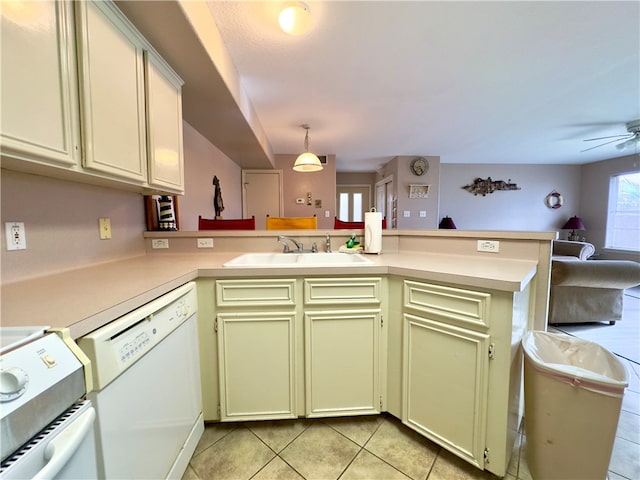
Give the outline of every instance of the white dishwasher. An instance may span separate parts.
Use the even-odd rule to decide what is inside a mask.
[[[159,479],[164,478],[181,478],[204,430],[202,408],[197,329],[197,301],[195,283],[190,282],[78,340],[78,344],[94,364],[94,391],[88,395],[94,404],[97,414],[96,438],[99,478],[110,479],[139,478]]]

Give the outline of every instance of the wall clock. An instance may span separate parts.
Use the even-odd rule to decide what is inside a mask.
[[[410,169],[413,174],[417,176],[422,176],[427,172],[429,168],[429,164],[427,160],[423,157],[416,157],[411,161],[410,165]]]

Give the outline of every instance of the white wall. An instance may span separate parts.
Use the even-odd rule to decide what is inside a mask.
[[[213,203],[214,192],[213,179],[216,175],[220,181],[224,205],[223,218],[242,218],[242,199],[241,168],[186,122],[183,122],[185,173],[185,196],[178,198],[181,230],[192,231],[198,230],[198,215],[208,218],[214,218],[215,214]]]
[[[559,230],[570,217],[579,214],[581,179],[581,167],[577,165],[502,165],[440,164],[440,218],[446,215],[452,217],[458,229],[475,230],[560,231],[560,238],[566,238],[568,232]],[[509,191],[496,191],[491,194],[474,196],[462,187],[473,183],[476,177],[485,179],[489,177],[495,181],[501,180],[515,182],[521,190]],[[557,209],[551,209],[545,206],[545,197],[554,190],[563,195],[564,205]]]
[[[3,169],[1,173],[1,186],[2,252],[1,256],[2,284],[104,262],[145,254],[145,246],[142,234],[145,228],[144,202],[141,194],[16,172]],[[25,223],[27,250],[7,251],[4,230],[4,222],[21,222]],[[104,217],[111,218],[112,238],[108,240],[100,240],[99,235],[98,219]]]

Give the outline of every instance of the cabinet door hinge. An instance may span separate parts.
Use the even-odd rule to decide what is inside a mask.
[[[217,414],[219,418],[221,415],[221,406],[219,403],[217,406]]]
[[[214,330],[217,334],[218,330],[218,321],[217,317],[214,321]]]
[[[489,454],[489,450],[490,449],[486,448],[484,450],[484,462],[485,464],[489,464],[490,462]]]
[[[379,408],[381,412],[383,409],[383,399],[381,395],[379,398]]]
[[[495,357],[495,345],[496,344],[492,343],[490,345],[489,343],[488,354],[488,358],[490,359],[494,359]]]
[[[384,320],[382,314],[380,317],[380,325],[382,328],[384,324]]]

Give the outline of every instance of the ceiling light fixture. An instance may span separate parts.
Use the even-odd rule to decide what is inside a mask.
[[[309,137],[308,133],[310,128],[309,124],[305,124],[300,126],[306,130],[305,138],[304,142],[305,152],[298,156],[292,169],[299,172],[312,172],[321,171],[323,167],[318,157],[309,151]]]
[[[299,1],[287,3],[279,15],[279,23],[282,30],[291,35],[302,35],[308,32],[311,26],[311,15],[309,7],[304,3]]]

